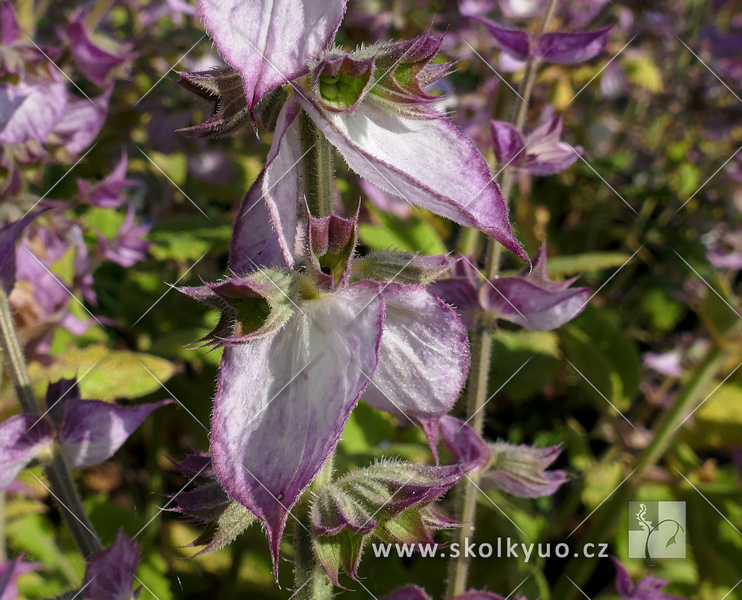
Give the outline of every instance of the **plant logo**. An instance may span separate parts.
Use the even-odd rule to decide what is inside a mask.
[[[686,511],[685,502],[675,501],[658,501],[654,502],[629,502],[629,544],[628,549],[630,558],[645,558],[649,566],[653,566],[656,559],[685,558],[686,554],[685,542],[686,534]]]

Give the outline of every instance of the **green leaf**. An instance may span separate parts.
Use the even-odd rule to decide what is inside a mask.
[[[227,252],[233,222],[226,219],[210,222],[199,215],[191,217],[178,217],[159,222],[155,225],[148,235],[148,239],[155,243],[150,251],[156,260],[161,261],[167,260],[192,261],[199,259],[204,253],[213,249]]]
[[[646,55],[635,58],[622,60],[622,64],[627,74],[628,79],[632,84],[645,89],[653,93],[660,93],[663,89],[663,83],[661,71],[650,56]]]
[[[415,215],[403,220],[390,213],[385,213],[371,209],[375,221],[380,225],[361,224],[359,228],[359,237],[361,242],[372,249],[381,250],[396,249],[413,253],[418,252],[430,255],[446,253],[447,249],[440,236],[432,225]]]
[[[553,332],[542,332],[522,330],[512,331],[501,330],[495,333],[492,354],[489,389],[489,395],[500,389],[513,400],[524,400],[541,393],[546,386],[553,382],[560,364],[561,353],[558,347],[559,337]]]
[[[160,382],[164,383],[175,373],[175,366],[169,361],[149,354],[124,351],[112,351],[102,345],[96,345],[83,349],[72,349],[58,358],[56,362],[48,366],[32,363],[29,367],[29,372],[36,395],[43,399],[49,382],[54,382],[61,378],[80,378],[80,391],[83,398],[110,401],[119,398],[137,398],[151,393],[160,389]]]
[[[567,357],[579,372],[575,374],[579,382],[590,388],[591,393],[595,394],[593,386],[612,403],[622,410],[628,407],[632,398],[638,390],[640,378],[640,357],[635,345],[621,328],[615,315],[606,309],[600,310],[589,306],[582,315],[566,327],[561,328],[559,332]],[[598,404],[606,404],[602,398],[597,398]]]
[[[692,420],[686,422],[681,438],[695,448],[708,448],[712,449],[726,447],[742,439],[742,385],[735,383],[726,383],[717,388],[718,383],[713,385],[709,388],[715,390],[693,415]]]
[[[583,254],[557,257],[548,260],[548,266],[550,275],[560,277],[577,275],[619,267],[625,263],[628,259],[629,255],[618,252],[595,252]]]

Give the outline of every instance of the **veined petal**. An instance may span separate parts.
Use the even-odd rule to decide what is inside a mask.
[[[493,181],[485,159],[468,138],[450,121],[430,107],[422,107],[431,117],[411,119],[391,112],[368,97],[353,113],[334,114],[322,110],[301,96],[297,98],[310,117],[342,155],[354,171],[381,189],[401,197],[465,226],[476,228],[493,237],[524,260],[528,258],[513,234],[508,221],[507,210],[498,186]]]
[[[262,175],[260,191],[270,214],[275,232],[267,232],[263,235],[275,235],[286,265],[291,266],[294,261],[298,203],[302,197],[301,172],[302,167],[300,163],[302,154],[298,122],[296,120],[300,111],[299,105],[292,99],[288,99],[279,115],[273,140]],[[258,194],[257,188],[253,194]]]
[[[513,29],[502,27],[487,19],[480,17],[473,18],[483,24],[494,38],[496,42],[503,52],[505,52],[513,58],[520,61],[524,61],[530,56],[531,37],[527,30]]]
[[[483,287],[483,302],[485,309],[494,312],[497,317],[517,324],[527,329],[542,331],[554,329],[571,320],[583,311],[589,298],[590,289],[585,287],[553,291],[528,280],[524,277],[515,276],[500,278]]]
[[[68,100],[66,85],[60,81],[45,81],[35,84],[16,84],[0,83],[0,143],[18,145],[32,140],[44,145],[48,136],[63,116]]]
[[[252,111],[262,97],[275,88],[307,72],[309,67],[332,42],[344,14],[347,0],[200,0],[199,5],[207,29],[224,59],[242,74],[249,109]]]
[[[454,405],[465,383],[469,368],[469,347],[466,329],[454,310],[422,286],[391,283],[382,288],[386,309],[383,332],[379,354],[379,367],[372,382],[364,394],[364,400],[373,407],[398,415],[406,415],[419,421],[426,431],[432,449],[436,452],[437,423]]]
[[[534,50],[535,55],[549,62],[568,65],[580,64],[594,58],[604,50],[609,40],[609,33],[614,25],[609,25],[600,29],[582,32],[555,32],[543,34],[537,37]]]
[[[36,415],[23,414],[12,416],[0,424],[0,493],[9,485],[28,463],[49,447],[53,439],[53,429],[50,423]]]
[[[281,539],[290,508],[317,474],[336,445],[351,411],[376,371],[385,303],[379,294],[377,283],[362,282],[315,300],[304,301],[291,321],[275,335],[237,346],[225,348],[218,377],[212,428],[213,463],[220,481],[230,495],[254,513],[266,526],[276,573]]]
[[[65,456],[71,466],[77,468],[92,466],[108,459],[115,453],[153,410],[172,402],[168,400],[141,405],[124,407],[95,400],[71,400],[64,403],[62,411],[62,419],[58,435]]]

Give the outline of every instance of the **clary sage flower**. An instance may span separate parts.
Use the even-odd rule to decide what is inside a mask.
[[[405,264],[385,253],[354,261],[358,219],[308,217],[303,271],[289,270],[271,229],[267,211],[256,209],[243,219],[239,217],[234,231],[230,269],[235,276],[222,282],[180,291],[223,311],[221,320],[205,341],[224,347],[212,417],[211,446],[215,476],[229,495],[251,511],[265,525],[277,571],[279,546],[290,508],[316,476],[338,442],[349,415],[361,397],[372,406],[413,420],[425,431],[434,449],[438,422],[454,404],[464,384],[469,366],[469,349],[465,328],[453,309],[415,281],[425,281],[431,272],[441,274],[447,269],[446,257],[408,257]],[[395,275],[403,283],[382,281],[386,274]],[[258,259],[268,268],[257,269]]]
[[[47,411],[44,416],[32,414],[21,414],[12,416],[0,424],[0,492],[10,485],[21,470],[35,458],[44,459],[50,457],[58,445],[68,464],[76,469],[95,465],[108,459],[116,452],[152,411],[172,402],[168,400],[133,406],[124,406],[93,400],[82,400],[75,380],[62,380],[49,385],[46,397]]]
[[[307,126],[316,126],[356,173],[382,190],[464,225],[481,230],[527,261],[527,256],[510,230],[505,203],[481,152],[449,119],[432,105],[435,98],[424,89],[448,73],[451,64],[433,62],[442,41],[427,33],[408,41],[379,44],[349,52],[330,47],[345,8],[345,1],[319,2],[282,1],[269,3],[256,0],[205,0],[200,4],[206,27],[231,69],[181,75],[183,86],[207,96],[222,96],[222,109],[205,124],[189,129],[195,134],[220,135],[230,131],[247,119],[275,122],[272,148],[258,182],[285,258],[291,265],[297,229],[298,199],[305,197],[300,161],[310,145]],[[264,98],[272,115],[280,107],[277,118],[261,116],[260,100]]]

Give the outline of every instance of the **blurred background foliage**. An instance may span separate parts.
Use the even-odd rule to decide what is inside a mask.
[[[741,226],[740,158],[727,162],[742,138],[739,71],[729,65],[728,90],[713,73],[735,58],[714,56],[707,31],[742,27],[738,2],[677,2],[610,2],[589,25],[617,24],[605,55],[579,68],[551,65],[540,71],[528,129],[553,108],[564,115],[564,139],[585,149],[585,158],[557,177],[519,176],[511,203],[516,230],[531,256],[546,239],[554,278],[576,275],[596,292],[584,314],[555,332],[532,332],[503,326],[495,335],[486,435],[516,443],[563,444],[565,451],[556,466],[570,471],[572,480],[554,497],[527,501],[492,492],[483,493],[475,539],[492,542],[501,536],[529,542],[568,541],[574,549],[601,514],[600,505],[629,473],[631,461],[648,443],[659,412],[673,402],[710,346],[724,347],[728,360],[706,393],[718,388],[688,421],[660,465],[646,472],[635,498],[688,502],[688,558],[658,563],[654,573],[672,582],[671,592],[700,600],[742,599],[741,587],[730,593],[742,574],[742,489],[739,463],[732,459],[742,444],[742,353],[738,334],[740,270],[715,268],[709,259],[709,237]],[[231,224],[240,200],[261,169],[269,144],[246,127],[231,138],[192,140],[174,131],[208,118],[214,108],[175,85],[176,70],[196,70],[219,62],[198,18],[168,10],[145,26],[141,18],[145,0],[105,3],[114,5],[100,27],[112,38],[131,44],[137,56],[118,70],[108,115],[94,151],[76,165],[61,160],[30,173],[21,204],[54,189],[49,197],[64,202],[75,199],[77,177],[95,181],[106,177],[125,151],[129,158],[127,177],[140,183],[127,192],[138,217],[151,225],[147,258],[131,269],[107,262],[95,272],[96,307],[77,297],[100,320],[79,337],[57,328],[47,362],[32,362],[30,372],[40,395],[48,381],[77,374],[84,398],[138,402],[173,397],[181,403],[153,414],[113,460],[81,473],[80,485],[97,529],[109,544],[121,525],[142,544],[142,598],[288,598],[292,586],[289,562],[281,565],[280,587],[274,586],[265,536],[255,525],[226,549],[191,559],[200,528],[161,508],[188,482],[172,463],[194,449],[205,450],[219,351],[198,348],[196,342],[214,326],[216,315],[171,289],[170,284],[193,285],[224,276]],[[461,16],[458,2],[365,1],[352,1],[338,43],[373,42],[376,37],[411,37],[430,27],[446,34],[445,57],[458,61],[446,93],[452,116],[475,139],[496,170],[486,120],[508,117],[516,97],[487,64],[497,65],[498,50],[482,28]],[[20,477],[32,493],[7,497],[4,516],[8,548],[46,566],[20,580],[26,598],[50,597],[80,583],[83,564],[45,489],[27,472]],[[383,211],[373,204],[347,169],[338,162],[338,186],[346,212],[361,204],[363,249],[397,248],[430,254],[456,250],[461,232],[451,223],[423,210]],[[361,405],[353,414],[339,446],[338,469],[347,470],[390,455],[428,464],[432,459],[421,433],[404,422]],[[475,559],[471,586],[508,594],[547,599],[564,569],[564,560]],[[377,596],[412,581],[440,598],[443,588],[444,559],[376,559],[368,549],[360,571],[366,587]],[[39,43],[78,6],[93,10],[95,2],[50,3],[29,31]],[[124,210],[70,208],[91,229],[112,237],[125,218]],[[585,591],[591,598],[614,598],[612,564],[596,558],[596,571]],[[647,570],[642,561],[627,561],[627,513],[605,541],[637,577]],[[0,391],[0,411],[12,412],[12,392],[6,378]],[[659,370],[647,354],[668,356],[676,368]],[[366,597],[359,585],[347,579],[345,597]],[[83,91],[94,93],[77,73],[68,73]],[[28,19],[30,0],[19,0],[19,13]],[[69,307],[79,318],[89,318],[79,303]],[[514,87],[521,74],[501,74]],[[575,26],[560,12],[557,26]]]

